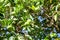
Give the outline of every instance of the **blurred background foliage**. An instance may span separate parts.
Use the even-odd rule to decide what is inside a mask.
[[[0,40],[60,40],[60,0],[0,0]]]

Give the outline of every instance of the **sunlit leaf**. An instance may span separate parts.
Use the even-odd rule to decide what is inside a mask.
[[[31,8],[33,10],[35,10],[35,6],[33,4]]]
[[[23,24],[26,25],[30,24],[31,20],[29,19]]]
[[[52,0],[50,0],[50,3],[52,3]]]
[[[54,15],[54,20],[57,21],[57,15],[58,14]]]
[[[50,34],[51,37],[56,37],[58,35],[55,33]]]

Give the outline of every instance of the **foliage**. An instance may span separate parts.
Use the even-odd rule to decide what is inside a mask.
[[[57,33],[59,33],[60,31],[60,24],[59,26],[60,22],[60,0],[0,0],[0,40],[60,40],[60,38],[59,38]]]

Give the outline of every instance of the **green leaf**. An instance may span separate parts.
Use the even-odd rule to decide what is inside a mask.
[[[23,26],[28,25],[30,24],[31,20],[32,19],[28,19],[24,24]]]
[[[50,34],[51,37],[56,37],[58,35],[55,33]]]
[[[33,4],[31,8],[33,10],[35,10],[35,6]]]
[[[57,21],[57,14],[54,15],[54,20]]]
[[[3,2],[5,0],[0,0],[0,2]]]

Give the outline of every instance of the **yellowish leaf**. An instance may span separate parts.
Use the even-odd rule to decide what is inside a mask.
[[[54,20],[57,21],[57,15],[58,14],[54,15]]]
[[[30,24],[31,20],[29,19],[21,26],[24,26]]]
[[[35,6],[33,4],[31,8],[33,10],[35,10]]]
[[[50,3],[52,3],[52,0],[50,0]]]

